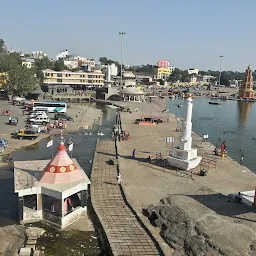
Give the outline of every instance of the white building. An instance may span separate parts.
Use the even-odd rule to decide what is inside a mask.
[[[22,58],[22,65],[27,67],[28,68],[32,68],[34,64],[35,60],[33,59]]]
[[[175,70],[175,66],[170,66],[170,69],[171,73]]]
[[[42,59],[40,58],[45,57],[48,55],[46,54],[42,51],[33,51],[32,53],[32,57],[35,59],[39,59],[37,58]]]
[[[110,68],[111,76],[117,76],[118,74],[118,68],[115,63],[111,63],[113,64],[110,64]]]
[[[57,61],[61,59],[65,59],[69,54],[68,50],[64,50],[62,51],[56,55],[56,59]]]
[[[136,86],[136,76],[132,73],[134,72],[128,71],[124,71],[123,74],[122,79],[123,77],[123,86],[127,87],[128,86]]]
[[[197,68],[190,68],[192,69],[188,69],[189,76],[190,75],[194,74],[198,75],[199,71]]]
[[[207,83],[211,81],[212,80],[216,79],[216,77],[209,75],[205,75],[202,77],[202,81]]]

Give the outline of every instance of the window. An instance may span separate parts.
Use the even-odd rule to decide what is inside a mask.
[[[57,82],[62,83],[62,79],[57,79]]]

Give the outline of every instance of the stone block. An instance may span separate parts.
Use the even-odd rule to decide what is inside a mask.
[[[30,256],[31,254],[31,248],[21,248],[19,252],[19,255],[22,256]]]

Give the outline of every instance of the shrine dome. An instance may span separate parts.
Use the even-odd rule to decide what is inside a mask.
[[[80,171],[69,156],[67,152],[65,145],[64,147],[64,142],[60,142],[60,144],[58,148],[58,152],[51,162],[47,165],[38,181],[41,183],[50,184],[63,184],[75,182],[83,179],[83,177]]]

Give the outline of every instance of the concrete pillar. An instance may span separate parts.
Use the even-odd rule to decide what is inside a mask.
[[[37,210],[42,210],[43,206],[42,208],[42,194],[37,194]]]
[[[128,96],[129,102],[131,98],[131,97],[132,96]]]
[[[64,200],[66,199],[62,199],[61,201],[60,199],[60,210],[61,208],[60,215],[62,217],[64,217],[66,213],[64,207]]]
[[[19,210],[18,208],[19,214],[19,221],[22,221],[23,219],[24,204],[24,198],[23,197],[19,197],[19,204],[18,202],[19,208],[18,206]]]
[[[135,101],[136,100],[136,96],[134,95],[133,97],[135,98],[133,100]]]
[[[82,191],[81,192],[81,207],[83,207],[87,206],[87,192],[88,191],[84,190]]]

